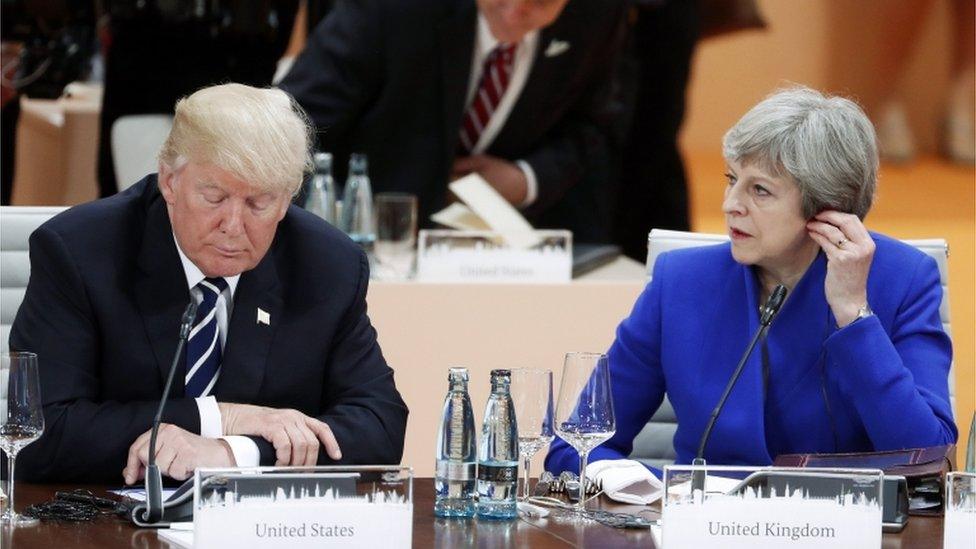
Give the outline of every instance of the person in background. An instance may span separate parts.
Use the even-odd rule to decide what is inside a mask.
[[[607,131],[613,112],[608,108],[612,69],[624,28],[624,1],[548,0],[382,0],[375,2],[338,1],[312,35],[280,87],[293,94],[315,122],[321,147],[337,155],[337,180],[342,181],[346,157],[352,152],[367,153],[373,190],[410,192],[418,196],[421,223],[448,204],[447,182],[476,171],[537,227],[570,228],[577,242],[609,242],[609,197],[604,188],[606,173],[592,173],[605,163]]]
[[[689,211],[684,163],[678,145],[678,139],[685,112],[686,93],[695,47],[699,37],[701,3],[697,0],[632,0],[632,22],[617,75],[627,107],[627,114],[619,118],[627,130],[619,151],[618,191],[613,208],[613,238],[626,255],[642,263],[646,261],[648,232],[653,228],[689,231]]]
[[[862,66],[853,65],[849,70],[864,73],[863,63],[869,63],[874,77],[848,86],[864,98],[877,128],[882,159],[894,163],[911,163],[917,155],[916,137],[922,129],[909,118],[910,105],[921,98],[905,96],[899,85],[905,78],[913,51],[917,49],[924,24],[934,16],[939,3],[928,0],[904,0],[900,2],[882,2],[867,5],[867,14],[862,9],[860,16],[871,18],[862,21],[846,15],[853,25],[864,24],[868,21],[884,21],[880,33],[868,41],[870,34],[856,29],[863,42],[851,44],[867,52],[855,58]],[[961,165],[976,166],[976,45],[976,3],[971,0],[950,0],[949,5],[949,26],[947,39],[948,81],[941,93],[941,109],[935,110],[940,116],[933,126],[938,128],[937,150],[947,159]],[[929,58],[926,64],[937,64],[943,60]],[[936,82],[927,82],[927,89],[936,86]],[[875,57],[869,54],[872,50],[877,52]]]
[[[718,419],[703,454],[708,464],[765,465],[782,453],[875,451],[949,444],[958,438],[949,399],[948,376],[953,350],[940,321],[941,285],[936,261],[913,247],[867,229],[863,222],[874,200],[878,172],[878,156],[873,126],[854,102],[800,87],[776,92],[752,108],[724,135],[723,150],[728,168],[723,206],[730,243],[664,252],[654,264],[652,279],[619,329],[608,355],[617,429],[614,436],[589,454],[598,476],[601,460],[627,460],[633,440],[668,394],[678,420],[674,444],[679,465],[692,462],[709,417],[759,322],[759,309],[777,285],[784,284],[789,293],[765,340],[755,349]],[[578,470],[578,455],[564,440],[555,440],[545,461],[548,471]],[[637,477],[652,473],[637,465]]]
[[[122,193],[68,210],[39,227],[30,237],[31,272],[26,294],[10,330],[10,348],[38,353],[45,429],[41,438],[23,451],[18,472],[22,480],[78,482],[138,482],[148,460],[149,433],[177,345],[181,316],[192,298],[200,305],[162,419],[155,460],[164,475],[183,481],[198,467],[336,464],[397,464],[402,455],[407,413],[366,312],[368,262],[360,248],[325,221],[289,204],[310,166],[311,130],[301,109],[281,90],[226,84],[201,90],[177,102],[173,126],[159,156],[159,173],[149,175]]]
[[[104,94],[99,123],[98,176],[100,197],[107,197],[117,192],[121,185],[132,181],[117,181],[113,156],[111,134],[114,123],[123,116],[147,114],[172,114],[176,100],[201,88],[225,82],[235,82],[259,87],[271,85],[278,62],[288,47],[299,5],[298,0],[270,0],[259,2],[243,2],[216,0],[198,3],[185,2],[109,0],[104,5],[107,23],[102,28],[101,36],[105,60]]]
[[[632,5],[627,38],[616,75],[618,92],[623,112],[618,121],[621,145],[612,140],[611,169],[618,188],[612,211],[614,243],[620,246],[624,254],[642,263],[646,262],[649,231],[654,228],[686,231],[690,228],[688,194],[684,162],[679,147],[679,136],[685,113],[686,97],[694,53],[699,42],[741,31],[763,29],[765,24],[755,0],[629,0]]]

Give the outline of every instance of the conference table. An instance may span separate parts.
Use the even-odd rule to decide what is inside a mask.
[[[418,548],[437,547],[533,548],[572,547],[612,548],[617,547],[655,547],[650,531],[645,529],[616,529],[591,521],[579,522],[562,515],[531,519],[522,517],[508,522],[439,519],[433,515],[433,479],[417,478],[414,483],[413,546]],[[97,548],[104,549],[128,547],[143,549],[172,547],[157,537],[155,530],[138,528],[114,516],[101,516],[91,523],[62,523],[46,522],[33,526],[3,530],[0,547],[18,549],[25,548]],[[904,548],[942,548],[943,523],[941,518],[912,516],[903,532],[883,534],[883,547],[887,549]],[[19,512],[28,505],[53,499],[55,491],[85,488],[100,496],[105,496],[106,486],[41,485],[18,483],[16,490],[16,505]],[[647,508],[614,503],[602,497],[591,506],[608,511],[633,513]],[[646,512],[643,516],[658,518],[657,512]]]

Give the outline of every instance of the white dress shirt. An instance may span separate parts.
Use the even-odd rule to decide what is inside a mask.
[[[508,86],[473,148],[471,154],[481,154],[488,149],[506,122],[526,83],[531,70],[539,40],[539,31],[535,30],[527,34],[517,46],[514,57],[512,71]],[[470,105],[479,85],[485,60],[499,43],[491,32],[487,22],[479,11],[475,45],[473,55],[472,67],[465,104],[466,108]],[[526,176],[527,184],[526,198],[520,206],[524,208],[535,202],[538,194],[538,184],[534,171],[526,161],[519,159],[516,163]]]
[[[229,444],[237,465],[241,467],[259,465],[260,459],[259,451],[254,441],[245,436],[224,436],[222,429],[222,416],[214,396],[195,398],[200,418],[200,436],[207,438],[221,438]],[[236,275],[231,277],[224,277],[228,287],[218,296],[215,306],[215,312],[218,328],[221,350],[225,347],[230,317],[233,309],[233,297],[241,275]],[[174,240],[180,257],[190,293],[198,305],[203,301],[203,293],[197,286],[206,277],[202,272],[183,252],[174,234]]]

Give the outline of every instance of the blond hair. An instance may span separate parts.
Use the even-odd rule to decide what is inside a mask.
[[[262,89],[231,83],[204,88],[176,102],[173,126],[159,154],[159,161],[171,169],[177,170],[189,161],[211,165],[230,172],[264,191],[297,193],[304,177],[312,168],[311,154],[312,130],[307,116],[290,95],[279,89]]]

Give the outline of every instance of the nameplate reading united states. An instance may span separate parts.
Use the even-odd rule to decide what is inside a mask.
[[[366,467],[360,468],[319,467],[295,472],[272,468],[253,470],[198,470],[194,506],[194,547],[310,548],[314,547],[409,548],[412,540],[412,474],[408,468]]]
[[[417,279],[423,282],[452,283],[555,283],[570,282],[572,275],[572,232],[561,230],[534,231],[531,238],[537,243],[530,247],[514,247],[507,245],[501,235],[488,231],[421,230],[418,242]]]

